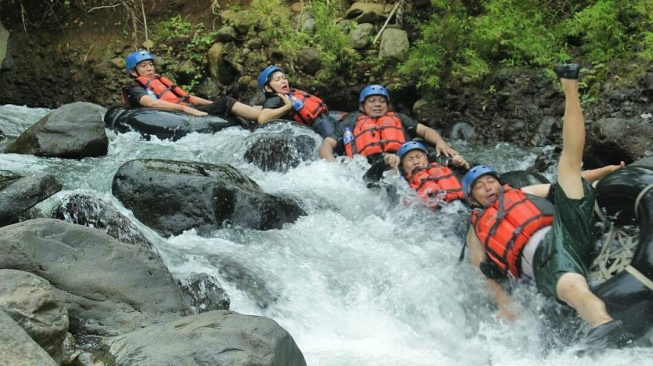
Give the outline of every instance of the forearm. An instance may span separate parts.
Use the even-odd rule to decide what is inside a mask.
[[[425,141],[434,145],[442,144],[446,144],[446,143],[439,133],[435,130],[431,128],[427,128],[423,129],[423,135],[421,136]],[[418,136],[419,134],[422,131],[418,131]]]
[[[265,108],[260,111],[258,118],[258,124],[262,124],[271,120],[278,119],[287,114],[292,109],[291,105],[285,105],[278,108]]]
[[[214,102],[211,101],[200,97],[195,96],[191,96],[191,100],[194,105],[201,106],[208,105]]]
[[[192,108],[182,104],[172,103],[164,100],[156,99],[152,99],[146,103],[142,103],[143,106],[151,108],[166,110],[173,110],[180,111],[188,113],[188,109],[192,109]]]
[[[595,181],[599,180],[609,173],[613,171],[617,170],[623,167],[623,165],[610,165],[599,168],[585,171],[581,172],[581,176],[585,179],[591,183],[595,182]]]
[[[327,137],[320,146],[318,150],[318,154],[321,158],[331,162],[335,160],[334,155],[333,157],[334,144],[332,144],[329,140],[333,140],[335,144],[335,140],[331,139],[332,138]]]

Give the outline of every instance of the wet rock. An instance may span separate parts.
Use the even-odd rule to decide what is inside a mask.
[[[292,222],[304,212],[297,204],[286,198],[267,194],[253,181],[231,166],[163,160],[132,160],[122,165],[115,174],[112,187],[113,193],[141,222],[165,236],[181,234],[185,230],[196,229],[202,236],[227,224],[264,230],[279,228],[285,223]]]
[[[0,268],[11,268],[35,274],[53,284],[56,297],[65,304],[68,312],[71,332],[77,335],[117,335],[158,322],[175,319],[189,312],[179,288],[159,256],[144,248],[123,243],[98,230],[54,219],[35,219],[0,228]]]
[[[194,273],[186,278],[177,279],[184,296],[187,303],[196,314],[214,310],[229,310],[230,298],[226,292],[218,283],[216,279],[204,273]]]
[[[302,366],[306,365],[303,355],[290,334],[274,321],[264,317],[245,315],[223,310],[209,312],[185,317],[176,321],[153,326],[111,339],[106,342],[117,366],[137,366],[164,365],[173,360],[175,364],[191,366],[210,365],[291,366]]]
[[[8,176],[4,183],[10,183],[0,190],[0,226],[3,226],[19,222],[22,214],[37,204],[61,190],[61,185],[53,175],[42,173],[37,173],[32,175],[24,177]]]
[[[54,210],[54,217],[58,219],[104,231],[109,235],[122,242],[138,245],[148,249],[153,250],[153,245],[133,223],[131,220],[119,212],[117,207],[113,203],[108,200],[98,197],[91,193],[74,193],[62,197],[60,202]]]
[[[25,131],[12,143],[6,147],[5,152],[41,156],[79,159],[85,157],[105,156],[108,151],[108,141],[103,120],[104,108],[91,103],[77,102],[62,106],[44,117]]]
[[[310,128],[291,121],[284,120],[268,121],[247,138],[245,158],[248,162],[252,163],[261,169],[267,171],[271,170],[284,172],[291,168],[298,166],[301,162],[317,160],[317,147],[321,142],[319,136],[313,132]]]

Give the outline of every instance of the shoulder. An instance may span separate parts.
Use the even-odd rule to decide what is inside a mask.
[[[342,120],[340,123],[341,124],[349,124],[356,123],[356,122],[361,114],[360,112],[354,112],[347,114]]]

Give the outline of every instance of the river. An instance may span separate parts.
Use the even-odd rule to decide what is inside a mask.
[[[38,206],[45,211],[63,196],[79,190],[110,199],[152,239],[174,276],[181,278],[200,271],[215,276],[231,297],[231,310],[242,313],[267,316],[275,320],[291,333],[311,366],[502,365],[653,365],[653,348],[614,350],[592,357],[576,357],[571,349],[545,351],[543,335],[547,332],[536,311],[544,300],[528,286],[519,286],[514,293],[528,309],[514,325],[503,324],[494,318],[495,309],[479,275],[466,263],[458,264],[462,241],[452,228],[460,208],[454,205],[437,214],[421,206],[390,205],[383,190],[367,189],[360,179],[367,166],[363,159],[336,163],[312,160],[284,173],[262,171],[244,160],[245,142],[251,132],[231,127],[213,135],[191,134],[175,142],[156,140],[142,141],[137,133],[117,134],[107,130],[111,145],[107,157],[70,160],[11,154],[2,154],[0,169],[24,175],[38,171],[52,173],[63,185],[63,191]],[[261,231],[233,227],[215,231],[212,237],[200,237],[192,230],[175,237],[161,238],[145,227],[111,195],[112,177],[121,164],[135,158],[173,159],[232,165],[253,179],[267,192],[287,194],[297,198],[308,214],[279,230]],[[472,160],[492,164],[501,171],[523,169],[532,164],[538,150],[527,150],[506,144],[481,148],[453,140],[453,145]],[[50,110],[6,105],[0,107],[0,130],[15,137]],[[227,258],[238,263],[264,282],[254,289],[229,282],[216,265],[215,258]],[[397,177],[388,176],[388,180],[397,183],[401,194],[410,195]]]

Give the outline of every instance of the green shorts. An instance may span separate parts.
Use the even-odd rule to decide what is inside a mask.
[[[533,266],[536,285],[539,291],[546,295],[559,299],[556,294],[556,285],[562,274],[571,272],[580,274],[587,278],[587,269],[593,260],[596,250],[595,241],[592,231],[594,223],[594,214],[595,192],[590,183],[583,179],[584,198],[578,199],[569,199],[557,183],[553,186],[554,192],[554,221],[551,229],[545,236],[536,250],[533,260]]]

